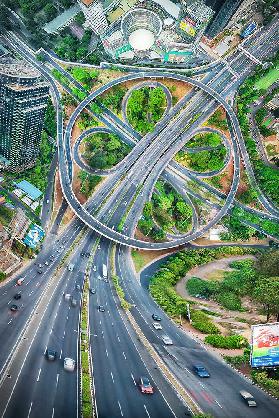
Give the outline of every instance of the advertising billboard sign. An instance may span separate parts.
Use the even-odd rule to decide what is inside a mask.
[[[275,323],[265,324],[252,326],[252,341],[251,364],[252,367],[264,367],[279,366],[279,323],[277,322]]]
[[[195,36],[197,31],[196,24],[193,20],[187,17],[185,17],[185,18],[181,20],[179,25],[180,29],[187,33],[189,35],[193,37]]]

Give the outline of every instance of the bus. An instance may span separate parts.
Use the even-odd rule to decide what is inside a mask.
[[[107,279],[107,267],[104,263],[103,265],[103,278],[106,279]]]

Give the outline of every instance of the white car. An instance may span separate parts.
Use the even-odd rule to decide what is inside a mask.
[[[173,342],[169,336],[165,335],[163,335],[162,338],[163,343],[166,345],[173,345]]]
[[[48,266],[49,265],[48,261],[45,261],[45,265]]]
[[[75,360],[74,360],[70,358],[64,358],[64,369],[68,371],[74,371],[75,367]]]
[[[155,329],[158,330],[162,330],[162,325],[158,323],[157,324],[156,322],[152,324]]]
[[[96,266],[96,265],[94,265],[93,270],[95,273],[97,269]]]

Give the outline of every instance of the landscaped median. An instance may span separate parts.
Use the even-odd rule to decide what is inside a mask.
[[[94,403],[93,400],[91,382],[90,354],[89,345],[89,340],[88,336],[89,334],[88,311],[88,302],[89,292],[88,275],[86,274],[84,283],[82,299],[81,315],[80,320],[80,339],[81,367],[80,371],[81,387],[81,409],[83,418],[91,418],[95,416],[95,412],[93,408]]]

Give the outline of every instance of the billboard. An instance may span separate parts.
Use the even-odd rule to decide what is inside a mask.
[[[266,324],[252,326],[252,340],[251,363],[251,367],[256,367],[279,366],[279,322],[274,323]]]
[[[32,224],[30,229],[23,241],[25,245],[29,246],[30,248],[34,249],[43,238],[45,234],[44,230],[39,226],[35,224]]]
[[[193,20],[188,17],[184,17],[180,22],[179,27],[182,31],[186,32],[189,36],[195,37],[197,31],[196,24]]]

